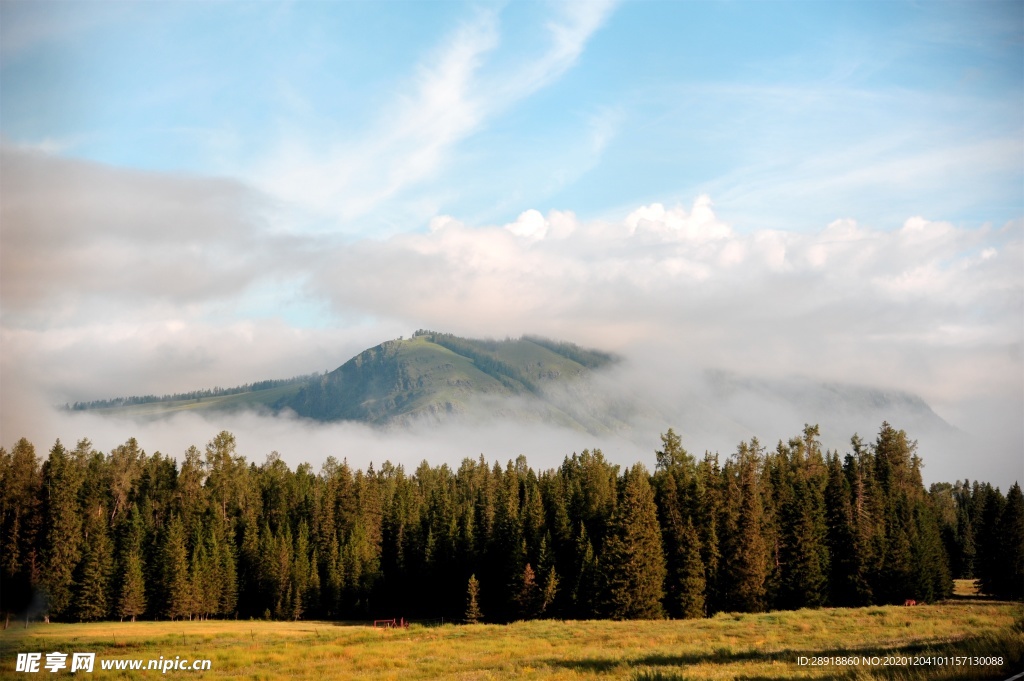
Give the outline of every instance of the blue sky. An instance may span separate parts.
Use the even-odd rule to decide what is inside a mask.
[[[230,177],[255,184],[297,210],[291,226],[363,234],[422,230],[435,214],[451,214],[475,224],[501,224],[528,208],[570,210],[585,218],[614,217],[647,202],[688,203],[701,193],[711,194],[718,213],[744,231],[764,227],[811,230],[838,218],[854,218],[881,228],[893,228],[913,213],[968,224],[1003,223],[1022,212],[1021,3],[779,2],[642,2],[603,6],[592,2],[574,11],[548,3],[45,3],[4,3],[2,133],[9,143],[35,146],[120,167]],[[307,173],[336,175],[304,188]],[[431,95],[438,110],[418,120]]]
[[[367,347],[423,327],[477,337],[539,333],[621,353],[652,381],[636,390],[667,396],[697,370],[722,368],[747,376],[861,384],[921,395],[945,420],[982,443],[976,471],[1003,481],[1019,474],[1024,412],[1024,4],[1017,2],[263,2],[0,2],[0,439],[77,440],[82,430],[47,405],[130,394],[166,393],[332,369]],[[956,448],[937,442],[937,478],[963,477]],[[687,446],[733,450],[736,441],[687,442]],[[804,422],[780,423],[780,438],[799,432]],[[572,444],[560,435],[550,453],[559,459]],[[274,421],[271,426],[301,444],[304,436]],[[688,433],[685,412],[667,425]],[[470,456],[487,448],[466,435]]]

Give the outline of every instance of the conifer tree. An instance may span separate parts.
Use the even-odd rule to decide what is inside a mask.
[[[75,599],[77,615],[81,621],[92,621],[106,618],[110,612],[110,581],[113,568],[113,547],[108,533],[105,514],[102,507],[87,515],[86,523],[87,533],[83,558],[79,570],[78,587]]]
[[[735,504],[736,516],[727,530],[729,534],[726,544],[724,589],[722,595],[723,606],[740,611],[749,612],[761,612],[765,607],[766,588],[765,583],[768,572],[767,550],[762,533],[763,504],[758,483],[758,469],[761,458],[761,448],[755,437],[749,444],[741,443],[734,468],[727,466],[723,472],[729,477],[732,490],[726,501],[727,505]]]
[[[828,530],[827,539],[830,557],[829,588],[829,601],[832,605],[849,607],[861,604],[859,595],[867,585],[862,569],[862,565],[857,556],[856,534],[854,524],[849,482],[840,463],[838,455],[832,454],[827,461],[828,481],[825,497]]]
[[[955,578],[974,579],[976,553],[975,534],[972,518],[971,488],[968,480],[955,483],[953,492],[956,504],[956,555],[950,557],[952,562],[951,568]]]
[[[219,583],[218,587],[219,596],[218,611],[226,617],[237,612],[238,588],[238,578],[233,546],[230,535],[218,544],[220,554],[215,559],[218,563]]]
[[[901,602],[915,594],[917,584],[914,560],[914,544],[916,537],[913,515],[914,503],[911,492],[913,484],[912,457],[914,444],[909,441],[903,431],[898,431],[884,421],[874,446],[875,456],[875,475],[880,487],[885,541],[879,583],[876,593],[884,602],[893,603]]]
[[[851,436],[851,452],[844,460],[844,473],[850,485],[851,504],[854,538],[852,557],[852,585],[856,591],[852,605],[865,605],[875,602],[875,590],[876,575],[880,573],[884,544],[884,525],[881,521],[882,506],[878,489],[873,475],[874,467],[873,454],[863,443],[859,436]]]
[[[660,471],[656,476],[659,488],[658,502],[663,544],[666,559],[665,604],[669,616],[680,618],[694,618],[704,616],[705,597],[704,593],[706,584],[703,564],[700,553],[700,539],[689,516],[684,519],[680,501],[678,497],[676,479],[672,474],[666,471]]]
[[[172,620],[187,617],[191,619],[193,608],[192,586],[189,579],[189,568],[188,553],[185,540],[185,529],[179,516],[175,515],[170,522],[166,535],[163,558],[164,580],[167,596],[166,613]]]
[[[541,595],[540,588],[537,582],[535,574],[530,563],[526,563],[522,576],[521,584],[516,599],[518,607],[519,615],[522,619],[528,620],[538,617],[541,611]]]
[[[575,582],[571,594],[572,614],[578,618],[590,618],[596,616],[598,571],[597,560],[592,544],[587,534],[585,525],[580,522],[578,535],[575,544],[575,553],[574,568]]]
[[[479,582],[474,574],[470,576],[467,586],[466,603],[464,618],[464,622],[468,624],[474,624],[480,622],[483,616],[479,606]]]
[[[40,576],[38,540],[42,518],[39,509],[40,488],[42,483],[38,458],[33,445],[24,437],[16,442],[9,455],[4,450],[0,450],[0,551],[0,606],[9,616],[28,607]]]
[[[1015,483],[1007,493],[1005,506],[1000,517],[998,533],[1002,541],[997,573],[993,577],[994,592],[1002,598],[1021,600],[1024,596],[1024,498],[1019,483]]]
[[[137,616],[143,614],[146,608],[145,587],[140,554],[138,550],[131,550],[126,557],[122,576],[121,593],[118,605],[118,613],[121,618],[128,617],[134,622]]]
[[[994,596],[998,589],[1000,562],[1002,551],[1002,538],[999,533],[999,526],[1006,500],[997,488],[993,488],[990,483],[977,484],[974,491],[976,524],[979,529],[977,536],[977,553],[975,571],[979,587],[982,593]]]
[[[606,616],[615,619],[649,619],[663,617],[662,602],[664,594],[665,563],[653,492],[648,481],[648,474],[641,464],[637,464],[625,474],[622,494],[612,518],[609,534],[599,560],[603,589],[601,609]]]
[[[722,549],[720,519],[723,515],[722,508],[722,478],[717,457],[707,453],[697,466],[696,477],[700,496],[694,518],[694,524],[698,534],[701,558],[705,573],[705,610],[709,616],[721,609],[720,605],[722,601],[719,588],[719,569]]]
[[[49,453],[49,458],[42,467],[43,483],[43,508],[45,535],[42,549],[43,567],[41,576],[50,615],[60,617],[68,614],[72,601],[74,573],[81,557],[82,527],[82,515],[78,498],[84,475],[84,463],[91,451],[91,446],[87,439],[80,441],[75,454],[69,454],[58,440]]]
[[[682,618],[699,618],[705,616],[706,612],[705,592],[706,588],[705,570],[700,552],[700,540],[691,520],[687,517],[682,536],[682,550],[676,574],[678,616]]]
[[[553,564],[547,569],[540,597],[541,602],[538,616],[546,616],[551,617],[553,614],[554,607],[558,594],[558,589],[559,583],[556,571]]]
[[[814,487],[805,480],[803,469],[793,472],[792,487],[792,501],[784,511],[783,535],[783,552],[784,572],[781,595],[783,607],[790,609],[822,605],[826,597],[828,570],[828,553],[824,542],[825,529],[823,520],[817,512]]]

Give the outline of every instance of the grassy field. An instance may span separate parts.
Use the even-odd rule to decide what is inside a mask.
[[[39,678],[35,675],[14,672],[16,652],[97,652],[96,672],[86,678],[157,678],[160,671],[102,672],[99,667],[103,659],[200,658],[212,660],[211,672],[168,672],[173,678],[304,679],[567,679],[674,681],[681,679],[1004,679],[1024,670],[1024,613],[1020,604],[963,599],[931,606],[808,610],[759,614],[724,614],[700,621],[586,622],[538,621],[499,625],[442,626],[387,630],[325,622],[207,621],[29,625],[14,625],[0,636],[0,678]],[[929,656],[1002,656],[1003,666],[883,666],[886,656],[917,658]],[[797,664],[797,657],[837,656],[879,656],[879,665],[815,666]]]

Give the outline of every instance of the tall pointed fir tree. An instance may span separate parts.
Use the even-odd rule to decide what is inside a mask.
[[[479,605],[480,593],[480,586],[475,574],[470,576],[467,584],[466,603],[464,618],[464,622],[468,624],[474,624],[478,623],[483,619],[483,615]]]
[[[9,618],[14,613],[23,612],[30,604],[34,590],[40,578],[41,564],[38,548],[38,537],[42,519],[39,507],[40,488],[42,482],[38,458],[33,445],[23,437],[16,442],[9,455],[0,448],[0,548],[0,606]]]
[[[1000,517],[998,533],[1002,540],[998,569],[993,579],[994,591],[999,597],[1017,600],[1024,598],[1024,498],[1019,483],[1014,483],[1007,493],[1005,506]]]
[[[789,504],[783,510],[783,572],[781,600],[780,604],[787,609],[820,606],[825,602],[829,564],[826,541],[826,529],[818,495],[813,481],[807,481],[807,468],[799,463],[791,473],[792,496]]]
[[[118,615],[122,620],[127,616],[133,623],[138,616],[144,613],[146,609],[145,582],[142,561],[142,521],[137,509],[133,508],[129,520],[129,525],[122,552],[121,585],[117,606]]]
[[[827,539],[830,557],[829,572],[829,601],[831,605],[848,607],[860,605],[859,596],[866,586],[866,578],[862,570],[862,564],[856,555],[857,549],[849,482],[845,474],[837,454],[832,453],[827,460],[828,480],[825,495],[825,502],[827,522]]]
[[[83,621],[92,621],[107,618],[110,613],[110,583],[114,566],[114,553],[106,522],[105,507],[100,506],[89,512],[85,521],[86,530],[82,562],[79,568],[78,587],[75,599],[78,618]]]
[[[82,514],[79,502],[79,493],[84,477],[84,464],[91,451],[91,444],[86,440],[81,441],[73,454],[67,452],[58,440],[50,451],[48,460],[43,466],[43,512],[45,519],[45,532],[42,550],[43,563],[42,582],[49,614],[58,618],[68,615],[72,604],[73,580],[75,569],[81,557],[82,529]]]
[[[999,527],[1006,501],[1000,491],[989,483],[977,484],[974,490],[974,499],[977,533],[977,554],[975,564],[975,571],[979,587],[982,593],[989,595],[996,595],[998,588],[1001,555],[1003,550],[1003,540],[999,532]]]
[[[676,478],[669,472],[660,470],[656,477],[659,483],[658,504],[664,551],[666,559],[665,604],[668,615],[677,618],[699,618],[705,614],[705,575],[700,553],[700,539],[689,516],[681,506],[677,489]]]
[[[736,516],[728,530],[730,535],[726,539],[722,601],[724,607],[746,612],[759,612],[765,609],[766,581],[768,570],[768,552],[762,532],[763,506],[759,483],[759,470],[763,452],[755,437],[749,444],[741,442],[734,466],[727,466],[724,472],[730,480],[732,491],[726,500],[726,504],[735,504]]]
[[[166,533],[162,559],[164,575],[163,579],[167,596],[166,615],[173,620],[181,618],[191,618],[194,611],[192,586],[189,577],[189,565],[184,526],[179,516],[175,515],[171,520]]]
[[[611,521],[608,536],[599,559],[600,572],[603,589],[601,608],[604,615],[613,619],[646,619],[659,618],[664,615],[661,603],[664,596],[665,563],[653,492],[648,480],[648,472],[638,463],[625,474],[621,494]]]
[[[706,452],[702,460],[697,464],[696,479],[700,502],[695,512],[694,523],[700,542],[700,556],[704,566],[705,584],[705,612],[710,615],[720,610],[722,600],[719,588],[720,566],[722,546],[720,521],[723,515],[722,477],[717,454],[713,455]]]

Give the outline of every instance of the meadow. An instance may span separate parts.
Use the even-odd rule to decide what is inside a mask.
[[[1005,679],[1024,670],[1024,609],[1021,604],[960,598],[936,605],[804,610],[755,614],[720,614],[710,619],[681,621],[568,621],[540,620],[502,625],[412,625],[406,629],[375,629],[362,623],[241,621],[226,620],[73,624],[15,623],[0,636],[1,678],[32,678],[36,675],[14,673],[17,652],[97,652],[95,678],[157,678],[160,671],[100,671],[100,659],[200,658],[212,660],[210,672],[168,672],[172,678],[295,679],[523,679],[585,679],[645,681],[677,681],[683,679]],[[878,664],[834,665],[797,664],[798,657],[880,657]],[[936,657],[1002,657],[1003,665],[911,664]],[[886,657],[897,658],[894,665],[885,666]]]

